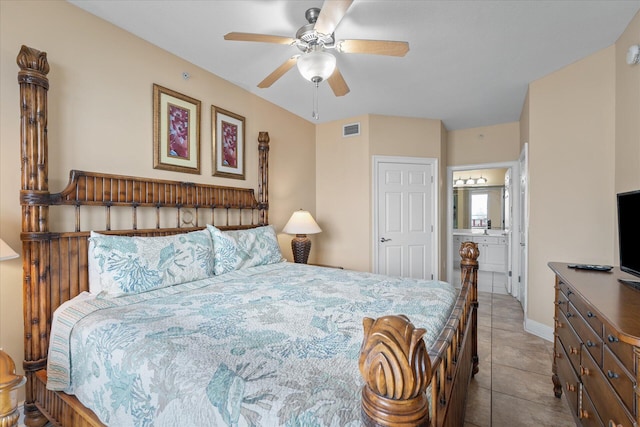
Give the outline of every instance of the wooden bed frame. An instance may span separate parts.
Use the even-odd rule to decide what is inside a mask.
[[[48,187],[47,93],[49,85],[47,74],[49,70],[46,53],[24,46],[18,55],[21,123],[21,183],[24,326],[24,367],[26,378],[25,422],[28,427],[39,427],[49,421],[56,426],[102,426],[97,417],[72,395],[46,390],[46,365],[52,316],[55,309],[88,288],[87,251],[89,230],[81,230],[82,214],[88,211],[104,216],[104,234],[150,236],[176,234],[202,229],[208,221],[223,229],[250,228],[268,224],[268,168],[269,136],[266,131],[259,134],[259,179],[257,200],[253,189],[247,189],[71,170],[69,185],[61,193],[50,193]],[[477,245],[468,241],[461,246],[462,289],[446,326],[433,346],[427,350],[422,338],[424,330],[415,328],[405,316],[392,316],[364,320],[365,335],[360,358],[360,370],[365,382],[362,394],[362,417],[364,425],[407,426],[423,425],[440,426],[459,426],[463,424],[467,389],[470,379],[478,370],[477,339]],[[70,231],[51,231],[49,207],[61,207],[73,221]],[[125,229],[111,230],[112,213],[119,225],[124,209],[130,225]],[[148,223],[150,218],[155,227],[138,228],[138,223]],[[187,221],[186,216],[192,216],[195,221]]]

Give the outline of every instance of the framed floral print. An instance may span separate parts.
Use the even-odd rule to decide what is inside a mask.
[[[196,174],[200,174],[200,101],[161,86],[154,83],[153,88],[153,112],[154,168]]]
[[[245,180],[245,118],[239,115],[212,105],[212,142],[213,164],[213,175],[222,177]]]

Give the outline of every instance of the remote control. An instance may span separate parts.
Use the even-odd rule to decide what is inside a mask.
[[[602,271],[607,272],[605,271],[610,271],[613,267],[608,265],[604,265],[584,264],[569,264],[568,267],[570,268],[583,270]]]

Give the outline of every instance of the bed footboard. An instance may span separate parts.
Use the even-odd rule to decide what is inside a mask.
[[[364,337],[359,362],[360,370],[365,382],[362,392],[362,418],[365,425],[370,427],[379,426],[463,426],[468,384],[472,376],[478,372],[477,335],[477,287],[478,249],[476,243],[466,242],[461,245],[462,286],[455,306],[445,327],[428,353],[423,338],[425,330],[416,328],[406,316],[386,316],[376,319],[364,318]],[[430,385],[430,394],[426,391]]]

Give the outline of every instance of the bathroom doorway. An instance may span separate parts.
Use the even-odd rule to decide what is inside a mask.
[[[477,244],[480,252],[478,278],[478,291],[512,295],[516,297],[520,287],[514,285],[513,277],[518,278],[518,253],[513,252],[519,247],[518,222],[520,216],[518,200],[519,192],[518,181],[519,171],[518,162],[496,163],[447,167],[448,180],[447,263],[447,280],[455,284],[460,283],[459,256],[460,243],[471,240]]]

